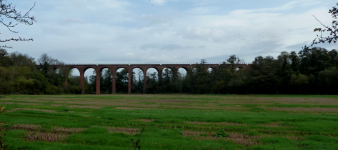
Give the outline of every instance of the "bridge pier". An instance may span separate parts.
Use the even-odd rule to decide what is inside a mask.
[[[95,69],[96,73],[96,94],[100,94],[100,69]]]
[[[146,78],[147,80],[146,76],[147,78],[146,73],[148,72],[144,71],[143,70],[144,76],[143,84],[144,83],[143,87],[144,85],[143,90],[143,94],[147,93],[146,92],[147,81]]]
[[[66,75],[65,79],[64,88],[67,89],[68,85],[68,80],[67,82],[68,78]]]
[[[158,73],[159,85],[163,84],[162,83],[162,73],[163,69],[158,69]]]
[[[128,69],[128,94],[131,94],[131,77],[132,69]]]
[[[171,68],[175,77],[176,77],[177,72],[177,68],[185,68],[186,70],[193,69],[195,64],[187,64],[181,63],[183,64],[104,64],[100,65],[96,64],[77,64],[55,65],[49,65],[55,69],[58,68],[63,70],[61,71],[66,71],[63,69],[69,69],[76,68],[79,70],[80,76],[80,81],[81,93],[85,95],[85,82],[84,73],[87,68],[93,68],[96,72],[96,94],[100,94],[100,74],[102,69],[105,68],[109,68],[111,69],[113,78],[112,79],[112,93],[115,94],[116,92],[116,73],[118,68],[124,68],[128,70],[128,93],[131,94],[132,69],[137,68],[143,69],[142,70],[144,74],[144,84],[143,93],[146,93],[147,79],[146,73],[149,68],[154,68],[158,71],[158,75],[159,83],[162,84],[162,72],[164,68]],[[236,63],[235,68],[241,68],[244,70],[246,70],[250,68],[251,64],[237,64]],[[210,68],[216,68],[221,64],[217,63],[214,63],[216,64],[206,64],[207,69]],[[65,80],[64,84],[66,90],[68,86],[68,79],[66,76]],[[36,65],[37,68],[40,69],[41,65]],[[224,64],[227,65],[229,64]]]
[[[84,94],[85,93],[84,89],[85,91],[84,86],[84,70],[83,69],[79,69],[78,67],[78,69],[80,73],[80,85],[82,92],[80,93]]]
[[[116,69],[115,68],[111,68],[112,74],[112,94],[116,94]]]

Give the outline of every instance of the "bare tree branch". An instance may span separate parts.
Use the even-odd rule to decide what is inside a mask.
[[[18,25],[20,23],[27,25],[33,25],[33,22],[37,22],[36,21],[34,16],[29,16],[29,12],[35,7],[35,2],[34,5],[23,15],[21,15],[21,12],[18,12],[15,7],[16,6],[12,6],[12,3],[6,4],[8,3],[4,2],[6,0],[0,0],[0,23],[6,27],[9,28],[7,29],[13,33],[18,33],[18,31],[15,31],[11,29]],[[28,39],[23,38],[23,40],[20,36],[19,38],[15,39],[14,38],[2,40],[0,38],[0,42],[19,41],[33,41],[33,39],[32,38]],[[10,21],[7,23],[4,22],[4,18],[10,19],[14,19],[17,23],[12,23],[14,22]],[[13,48],[8,46],[4,45],[6,46],[0,46],[0,47],[7,48]]]
[[[330,27],[325,25],[314,16],[313,16],[324,28],[325,29],[320,28],[316,28],[315,27],[314,32],[320,32],[320,36],[318,35],[317,34],[317,38],[314,39],[309,47],[308,47],[305,45],[304,49],[311,47],[316,44],[328,42],[330,44],[332,42],[337,43],[338,37],[337,35],[338,31],[338,20],[337,22],[338,9],[337,7],[333,7],[333,8],[329,10],[329,12],[334,20],[332,22],[332,27]],[[323,33],[326,32],[330,33],[330,35],[326,37],[323,37]],[[338,7],[338,2],[337,5]]]

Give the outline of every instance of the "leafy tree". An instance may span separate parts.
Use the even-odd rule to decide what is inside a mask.
[[[212,90],[215,93],[228,93],[227,87],[228,89],[228,83],[230,82],[232,75],[231,69],[227,63],[225,62],[224,62],[217,67],[218,68],[213,68],[212,73],[211,71],[212,81],[211,81],[213,85]]]
[[[277,83],[281,83],[279,81],[278,70],[280,67],[275,59],[271,56],[264,57],[260,56],[256,57],[251,66],[250,70],[251,82],[253,90],[256,93],[275,93],[276,91],[275,87],[280,85]]]
[[[143,75],[143,71],[140,69],[138,69],[137,72],[138,76],[138,80],[136,80],[136,77],[134,72],[133,71],[133,76],[132,80],[133,78],[132,91],[134,93],[143,93],[143,80],[141,79],[144,79]]]
[[[8,67],[13,65],[13,61],[10,59],[9,54],[5,49],[1,48],[0,49],[0,66]]]
[[[26,54],[23,54],[19,52],[12,52],[14,53],[10,53],[9,56],[12,62],[12,65],[15,66],[24,66],[28,67],[32,70],[36,70],[36,61],[35,63],[34,58],[31,57]]]
[[[151,93],[155,94],[156,93],[160,93],[159,82],[156,80],[157,74],[156,72],[153,73],[149,75],[151,76],[147,76],[147,84],[146,89],[147,93]],[[161,91],[164,92],[166,91]]]
[[[47,55],[45,52],[44,54],[42,54],[38,60],[38,62],[40,65],[40,70],[43,75],[48,79],[48,82],[55,86],[60,87],[60,88],[64,86],[65,81],[68,77],[69,74],[69,70],[65,68],[64,67],[57,71],[56,70],[52,65],[57,65],[62,66],[64,63]]]
[[[293,72],[298,73],[299,71],[300,60],[298,56],[295,51],[292,51],[289,56],[289,58],[291,62],[291,68]]]
[[[112,71],[109,69],[101,71],[100,86],[101,93],[111,94],[112,92]]]
[[[116,72],[116,88],[117,92],[122,93],[127,93],[128,91],[128,71],[125,69],[124,69],[120,72]]]
[[[320,88],[322,93],[329,94],[335,94],[336,92],[336,87],[338,84],[338,72],[336,67],[332,67],[324,70],[320,72],[319,71],[318,80],[318,84]]]
[[[210,74],[207,70],[206,64],[207,62],[203,58],[199,64],[196,64],[196,71],[194,72],[195,80],[195,84],[193,89],[195,90],[194,93],[202,94],[211,92],[210,91],[211,83]]]

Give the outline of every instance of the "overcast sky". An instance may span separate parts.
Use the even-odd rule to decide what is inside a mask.
[[[8,31],[3,27],[1,31],[1,38],[33,38],[34,42],[9,42],[5,44],[13,47],[9,52],[17,51],[26,53],[37,59],[43,52],[66,63],[106,63],[181,62],[197,62],[204,58],[209,62],[225,61],[230,55],[234,54],[250,63],[259,55],[266,56],[270,55],[275,57],[282,51],[299,51],[301,47],[313,40],[318,33],[313,33],[313,29],[321,26],[312,15],[316,16],[323,24],[330,25],[332,20],[328,10],[336,4],[335,0],[202,0],[82,0],[7,0],[15,5],[18,10],[25,12],[36,2],[35,6],[30,15],[35,16],[37,21],[31,26],[20,24],[14,29],[20,33],[15,34]],[[330,50],[338,46],[332,44],[322,46]]]

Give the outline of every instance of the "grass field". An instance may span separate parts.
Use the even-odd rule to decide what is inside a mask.
[[[284,149],[288,150],[299,149],[327,149],[338,150],[338,96],[317,95],[313,96],[297,95],[69,95],[37,96],[15,95],[0,99],[0,106],[6,106],[6,112],[0,114],[0,120],[8,123],[5,127],[9,128],[5,139],[8,149],[15,150],[22,146],[28,149],[66,150],[103,149],[113,149],[132,150],[131,138],[135,140],[139,138],[141,129],[145,129],[141,137],[141,150],[149,150],[166,149],[171,150],[180,149],[184,150],[193,149],[215,150],[228,149]],[[214,135],[224,135],[221,130],[224,130],[228,136],[215,137]]]

